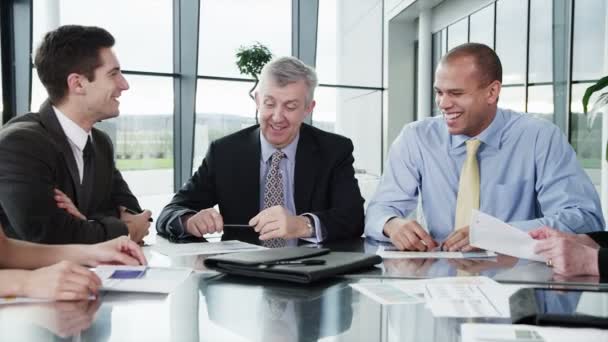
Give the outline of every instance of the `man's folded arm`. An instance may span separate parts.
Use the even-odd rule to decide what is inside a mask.
[[[129,234],[126,225],[111,219],[100,221],[91,221],[78,219],[63,209],[58,207],[54,197],[54,171],[57,166],[55,158],[56,154],[45,137],[32,130],[15,130],[0,137],[0,203],[10,225],[9,229],[21,239],[35,242],[52,244],[63,243],[98,243],[122,235]]]

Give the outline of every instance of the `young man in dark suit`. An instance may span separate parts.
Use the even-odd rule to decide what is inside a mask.
[[[127,234],[138,243],[148,234],[150,213],[147,209],[140,214],[127,213],[126,208],[140,212],[141,208],[114,164],[112,142],[105,133],[93,127],[99,121],[117,116],[119,112],[119,96],[130,87],[121,72],[119,63],[112,49],[114,37],[102,28],[71,25],[61,27],[46,34],[36,53],[35,66],[41,81],[48,93],[48,99],[41,107],[39,113],[29,113],[12,119],[0,132],[0,221],[9,237],[36,242],[56,244],[71,243],[96,243]]]
[[[305,117],[311,113],[315,105],[313,97],[317,79],[314,70],[295,58],[283,57],[270,62],[262,71],[255,98],[260,117],[260,124],[242,130],[213,142],[209,147],[206,156],[198,170],[161,212],[157,226],[158,232],[180,238],[191,236],[201,237],[206,234],[223,231],[222,240],[234,239],[276,247],[297,244],[298,239],[319,242],[359,237],[363,230],[363,202],[354,173],[353,143],[345,137],[323,131],[303,123]],[[225,227],[225,224],[242,224],[246,227]]]

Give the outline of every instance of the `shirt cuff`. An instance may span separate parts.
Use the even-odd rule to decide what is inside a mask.
[[[185,215],[195,214],[197,212],[189,209],[185,209],[185,210],[178,212],[175,217],[168,225],[170,233],[178,239],[183,239],[187,237],[191,236],[183,225],[182,222],[182,217]]]
[[[400,217],[393,214],[388,214],[383,216],[378,219],[368,221],[365,228],[365,233],[366,237],[369,237],[375,240],[380,241],[390,242],[390,238],[386,236],[383,232],[384,226],[391,218]]]
[[[315,235],[313,237],[305,238],[300,238],[303,240],[314,243],[318,244],[322,242],[325,238],[324,230],[322,226],[321,222],[318,217],[314,214],[310,213],[306,213],[299,215],[302,216],[306,216],[312,219],[314,224],[313,223]]]

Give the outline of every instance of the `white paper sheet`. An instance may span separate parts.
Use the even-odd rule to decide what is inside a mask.
[[[392,259],[409,259],[426,258],[453,259],[477,259],[494,258],[498,255],[491,251],[469,252],[449,252],[443,251],[423,252],[401,251],[396,251],[380,246],[375,253],[383,258]]]
[[[425,302],[423,291],[404,291],[393,284],[389,283],[382,283],[375,282],[371,283],[364,283],[350,284],[353,288],[377,302],[384,305],[403,304],[412,304]]]
[[[501,284],[488,283],[483,285],[467,284],[430,284],[426,285],[426,295],[427,305],[431,310],[434,316],[439,317],[498,317],[509,318],[510,314],[507,291],[500,291]]]
[[[449,277],[417,280],[397,281],[367,282],[351,284],[353,288],[381,304],[387,305],[400,304],[412,304],[424,302],[435,317],[498,317],[509,318],[510,314],[508,298],[514,292],[522,286],[508,286],[502,285],[486,277]]]
[[[526,232],[511,226],[504,222],[496,218],[476,210],[474,210],[472,215],[469,235],[470,243],[472,246],[495,252],[520,258],[538,261],[545,262],[545,258],[534,253],[534,248],[536,241],[529,236]]]
[[[152,293],[170,293],[190,276],[192,269],[188,268],[164,267],[128,266],[101,265],[92,270],[102,279],[102,290],[107,291],[135,292]],[[144,275],[136,279],[112,279],[111,276],[117,270],[141,270],[145,269]]]
[[[561,342],[584,341],[608,341],[608,330],[572,328],[543,327],[528,325],[486,324],[469,323],[461,325],[462,342]]]
[[[162,254],[169,256],[205,255],[230,253],[266,249],[266,247],[247,243],[235,240],[230,240],[228,241],[196,243],[187,243],[181,244],[175,243],[171,243],[167,241],[159,241],[151,247],[152,249]]]
[[[33,303],[40,303],[51,302],[54,300],[23,297],[0,297],[0,305],[11,304]]]

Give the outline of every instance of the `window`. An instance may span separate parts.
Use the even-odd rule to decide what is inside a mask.
[[[115,50],[121,63],[121,69],[126,70],[165,72],[173,72],[173,0],[131,0],[127,1],[111,0],[96,2],[73,0],[50,1],[44,0],[33,0],[33,52],[37,48],[45,33],[59,26],[69,24],[76,24],[102,27],[110,32],[116,38]]]
[[[470,34],[469,41],[471,42],[482,43],[490,47],[494,47],[494,5],[492,4],[474,13],[470,17]]]
[[[554,106],[553,97],[553,84],[547,85],[528,86],[528,96],[527,111],[531,114],[541,118],[553,121]]]
[[[214,140],[249,126],[255,124],[255,115],[256,109],[255,102],[247,95],[254,82],[249,82],[227,81],[200,79],[197,84],[196,113],[195,134],[193,164],[193,170],[197,169],[206,155],[209,144]]]
[[[447,49],[448,51],[453,48],[464,43],[468,42],[468,18],[465,18],[447,27],[447,36],[448,44]]]
[[[602,119],[602,114],[597,115],[592,124],[589,120],[589,116],[583,114],[582,99],[585,90],[594,83],[579,83],[572,85],[571,104],[571,117],[570,121],[571,139],[571,143],[583,167],[589,171],[594,169],[599,170],[601,167],[601,162],[602,158],[601,153]],[[593,183],[599,183],[599,178],[595,173],[597,172],[591,172]],[[599,94],[595,93],[590,100],[591,105],[597,100]]]
[[[236,65],[236,53],[240,46],[248,46],[258,42],[268,47],[274,56],[291,56],[291,29],[292,23],[291,0],[266,0],[262,1],[240,0],[200,0],[200,22],[198,74],[208,76],[233,77],[248,77],[240,74]]]
[[[330,87],[321,87],[316,90],[315,98],[317,103],[313,115],[313,125],[326,131],[333,132],[349,137],[353,140],[354,148],[355,167],[359,173],[369,174],[377,176],[381,174],[380,166],[382,162],[380,152],[382,130],[381,125],[381,103],[382,91],[372,90],[348,89]]]
[[[571,143],[577,154],[578,159],[589,172],[594,183],[600,183],[598,172],[601,166],[601,159],[602,113],[598,114],[592,126],[588,115],[583,114],[581,99],[586,89],[601,77],[608,75],[608,57],[605,53],[607,47],[608,31],[608,1],[576,0],[574,6],[572,72],[570,129],[571,133]],[[590,106],[594,103],[599,94],[595,93],[590,100]]]
[[[320,83],[377,87],[381,87],[382,63],[382,0],[324,0],[319,2],[316,68]]]
[[[608,31],[608,1],[604,0],[576,0],[574,3],[573,46],[572,67],[573,81],[588,80],[597,80],[604,76],[608,73],[608,63],[605,52],[607,47]]]
[[[321,83],[330,85],[317,88],[315,95],[317,104],[312,116],[313,125],[327,131],[335,132],[351,139],[354,145],[355,167],[360,180],[369,177],[376,178],[381,174],[382,154],[381,136],[382,132],[382,36],[383,17],[381,0],[325,0],[319,2],[319,20],[318,24],[316,69]]]
[[[526,103],[525,102],[525,87],[521,86],[517,86],[515,87],[503,87],[501,90],[498,105],[499,107],[504,108],[511,109],[517,111],[524,111]]]
[[[531,0],[530,5],[530,17],[534,19],[530,21],[529,63],[528,78],[529,83],[538,83],[542,82],[549,83],[553,82],[553,56],[552,45],[553,37],[552,24],[553,22],[551,13],[553,12],[552,0]]]
[[[527,38],[526,34],[527,26],[527,0],[501,0],[496,3],[497,8],[496,21],[496,51],[501,60],[503,68],[503,84],[507,85],[512,84],[524,84],[525,80],[526,56],[527,51],[525,45]]]

